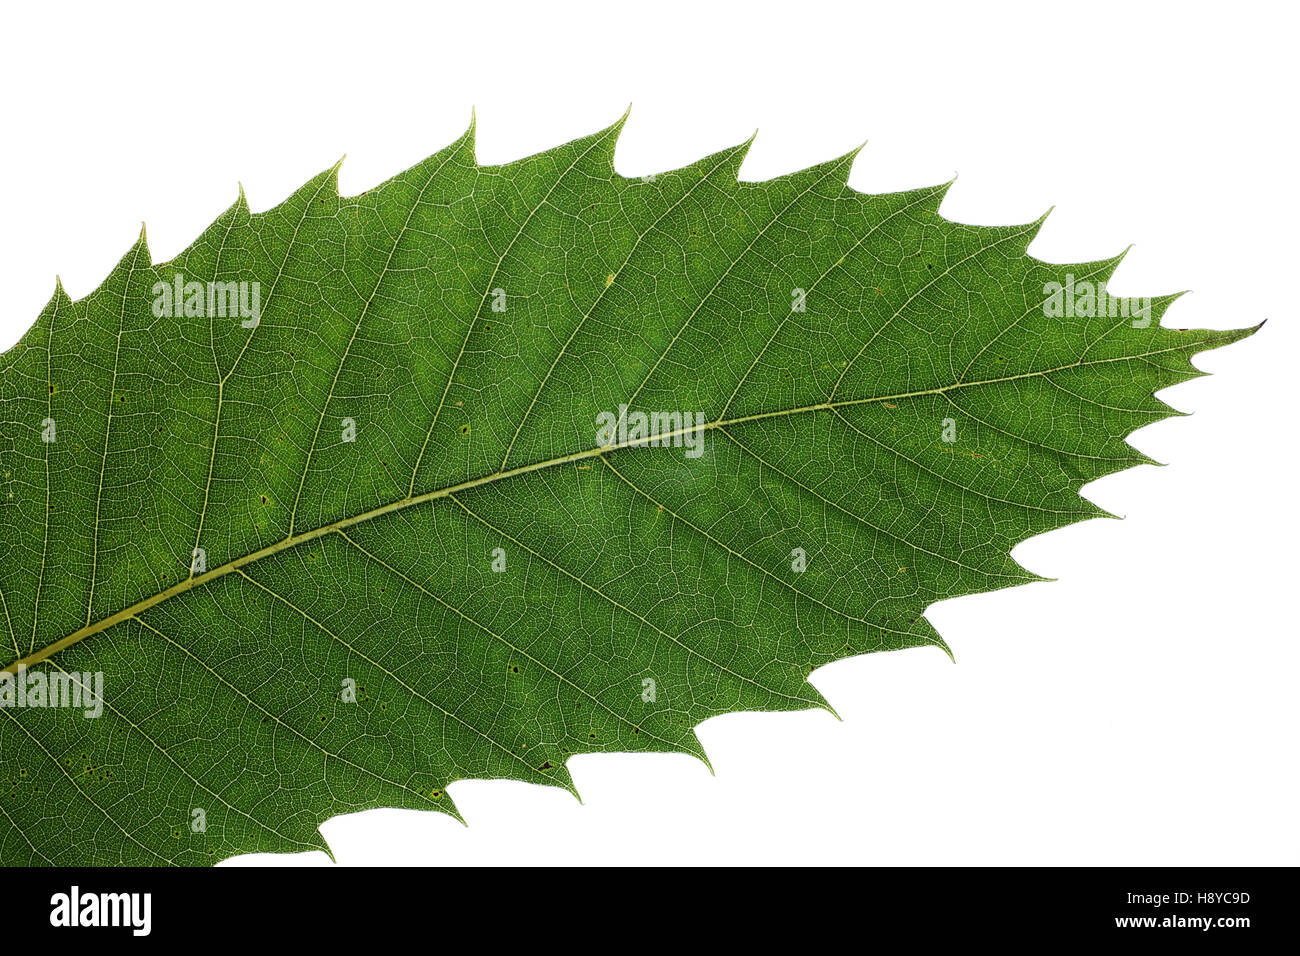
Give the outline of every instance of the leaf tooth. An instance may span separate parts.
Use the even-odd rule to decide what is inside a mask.
[[[836,710],[815,685],[805,677],[804,684],[808,692],[808,696],[805,701],[808,705],[808,709],[815,708],[825,710],[838,720],[843,720]]]
[[[928,209],[934,216],[940,216],[939,210],[943,201],[951,189],[957,181],[958,176],[955,172],[953,177],[947,181],[930,188],[933,196],[933,203],[932,207],[927,203],[922,204],[922,210]]]
[[[1164,401],[1153,393],[1149,396],[1151,401],[1158,409],[1164,417],[1189,417],[1192,413],[1183,411]]]
[[[1156,467],[1166,467],[1168,463],[1156,460],[1140,450],[1129,441],[1125,440],[1122,445],[1131,451],[1136,459],[1140,459],[1133,464],[1144,464]],[[1178,413],[1185,416],[1188,413]],[[1124,467],[1117,470],[1126,470]]]
[[[1095,502],[1079,494],[1080,498],[1091,513],[1091,517],[1100,519],[1115,520],[1123,520],[1123,516],[1114,513],[1102,507]],[[1138,454],[1142,454],[1135,449],[1134,450]]]
[[[754,141],[753,134],[749,139],[735,146],[706,157],[685,168],[689,170],[702,169],[713,169],[705,178],[718,177],[733,183],[738,183],[740,170]],[[719,164],[718,157],[726,157]]]
[[[1054,204],[1035,220],[1014,228],[1023,229],[1022,233],[1015,241],[1008,244],[1010,248],[1014,248],[1022,255],[1026,254],[1029,247],[1037,237],[1047,220],[1055,209]]]
[[[442,786],[430,792],[427,797],[430,804],[429,809],[443,812],[452,817],[464,826],[468,827],[468,823],[461,813],[448,792],[446,786]]]
[[[325,844],[323,851],[328,857],[331,863],[337,865],[337,860],[327,840],[324,840],[324,835],[321,833],[322,840]]]
[[[758,134],[757,127],[749,138],[745,141],[737,146],[734,151],[734,168],[731,170],[733,179],[738,183],[740,170]]]
[[[218,217],[214,224],[219,223],[229,218],[232,224],[236,226],[251,217],[251,211],[245,193],[242,182],[237,182],[238,191],[236,200]]]
[[[61,280],[61,276],[56,275],[56,285],[51,297],[42,311],[45,312],[64,305],[71,305],[72,300],[65,290]]]
[[[148,245],[146,224],[142,220],[140,231],[137,239],[127,254],[132,256],[138,252],[143,253],[146,265],[152,265],[152,260]]]
[[[922,611],[909,623],[909,628],[921,630],[919,634],[912,633],[917,640],[916,644],[906,644],[902,646],[909,647],[927,644],[937,647],[945,653],[954,664],[955,658],[954,652],[943,638]]]
[[[841,186],[847,188],[849,179],[852,173],[857,157],[868,143],[865,139],[856,147],[834,160],[837,167],[835,175]]]
[[[1017,560],[1008,554],[1008,559],[1011,566],[1020,572],[1025,579],[1025,583],[1047,583],[1054,582],[1059,579],[1044,576],[1030,570]],[[1087,504],[1092,504],[1085,499],[1079,496],[1080,500]]]
[[[1188,356],[1189,364],[1191,358],[1203,352],[1223,347],[1253,335],[1266,325],[1266,319],[1256,325],[1249,327],[1219,331],[1215,330],[1210,334],[1214,337],[1205,339],[1189,347],[1193,349]],[[1191,366],[1198,376],[1210,374]],[[1199,332],[1203,333],[1208,330],[1189,330],[1180,330],[1190,333]]]
[[[591,158],[607,169],[612,176],[615,172],[614,159],[616,147],[631,110],[631,103],[623,115],[613,124],[590,137],[596,141],[593,145]]]
[[[473,167],[478,167],[476,151],[476,129],[477,123],[476,114],[472,111],[470,124],[464,133],[445,150],[439,151],[431,160],[446,153],[467,153],[468,164]]]
[[[1099,260],[1100,271],[1097,277],[1098,281],[1109,283],[1113,276],[1132,248],[1132,243],[1116,255],[1107,259]],[[1175,296],[1168,301],[1173,301]]]
[[[931,216],[949,222],[939,211],[943,201],[956,180],[956,176],[943,183],[903,191],[890,195],[898,197],[909,210],[909,215],[920,217]],[[858,191],[849,186],[849,191],[864,196],[881,195]]]
[[[565,761],[557,761],[552,764],[551,770],[547,772],[539,772],[536,776],[528,778],[528,782],[538,783],[560,787],[573,795],[581,805],[584,802],[578,790]]]
[[[696,728],[691,728],[689,735],[689,741],[694,746],[684,746],[682,751],[699,759],[709,771],[711,775],[716,776],[716,772],[708,755],[697,733]]]
[[[476,108],[472,107],[469,125],[459,137],[421,162],[410,168],[415,169],[425,166],[436,168],[449,156],[462,152],[468,153],[468,164],[473,167],[478,168],[476,152],[476,135],[477,123]],[[408,170],[393,179],[401,178],[412,170]]]
[[[346,158],[346,152],[339,159],[325,174],[327,176],[326,187],[332,195],[332,198],[340,198],[339,185],[339,172],[342,165]]]

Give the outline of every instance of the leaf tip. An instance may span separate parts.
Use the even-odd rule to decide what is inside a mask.
[[[1269,319],[1265,318],[1261,322],[1254,326],[1244,328],[1230,331],[1224,334],[1227,341],[1223,344],[1228,344],[1234,342],[1250,337],[1262,329]]]

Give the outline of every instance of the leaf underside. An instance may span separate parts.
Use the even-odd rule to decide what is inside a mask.
[[[854,154],[766,183],[737,181],[748,143],[655,178],[621,178],[612,163],[620,123],[594,135],[503,167],[476,164],[472,129],[446,149],[370,191],[341,198],[334,167],[264,214],[240,199],[172,262],[153,264],[143,235],[96,291],[74,302],[59,288],[30,331],[0,361],[0,657],[81,683],[103,673],[103,714],[37,706],[0,708],[0,863],[207,865],[240,852],[326,850],[318,825],[337,814],[384,806],[456,812],[446,787],[464,778],[510,778],[572,789],[569,755],[613,751],[703,752],[693,728],[718,713],[829,706],[806,679],[815,667],[855,654],[944,643],[922,614],[931,602],[1039,579],[1008,556],[1018,541],[1104,512],[1077,494],[1083,483],[1148,460],[1124,441],[1133,429],[1176,413],[1152,393],[1198,375],[1189,357],[1252,333],[1165,329],[1159,319],[1174,297],[1154,298],[1146,327],[1123,315],[1045,316],[1047,284],[1107,280],[1121,259],[1058,266],[1025,254],[1040,224],[976,228],[939,216],[945,186],[868,196],[846,186]],[[259,283],[261,320],[252,329],[231,316],[155,316],[156,283],[187,280]],[[700,413],[702,452],[597,441],[597,415],[619,409]]]

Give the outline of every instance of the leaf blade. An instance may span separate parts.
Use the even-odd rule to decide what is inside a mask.
[[[564,761],[573,753],[612,750],[685,752],[707,761],[693,726],[719,712],[827,707],[807,674],[848,654],[944,643],[922,615],[932,601],[1038,579],[1009,557],[1018,540],[1103,512],[1077,495],[1082,483],[1145,460],[1123,441],[1133,428],[1173,413],[1151,393],[1197,374],[1189,357],[1254,332],[1186,333],[1156,324],[1173,299],[1155,299],[1148,329],[1103,316],[1047,321],[1039,288],[1067,273],[1108,279],[1121,258],[1071,266],[1042,264],[1025,253],[1042,222],[998,228],[949,223],[937,211],[948,186],[868,197],[846,186],[854,154],[765,184],[738,181],[748,142],[647,182],[616,176],[612,151],[625,118],[603,132],[500,168],[473,161],[473,131],[414,168],[357,197],[339,197],[336,165],[269,212],[253,215],[242,197],[175,261],[151,266],[143,234],[96,293],[74,304],[60,288],[29,334],[0,360],[0,452],[46,478],[24,481],[18,503],[4,505],[0,595],[16,654],[47,673],[107,676],[103,717],[85,722],[57,709],[4,709],[0,809],[15,826],[0,842],[0,861],[208,863],[237,852],[325,849],[318,824],[336,813],[382,805],[457,812],[445,789],[458,778],[506,777],[574,789]],[[176,272],[201,281],[259,280],[269,288],[256,328],[223,318],[155,315],[153,288]],[[595,413],[625,405],[703,413],[704,455],[593,442]],[[43,406],[60,427],[58,442],[43,443],[30,410]],[[211,570],[193,572],[187,546],[211,553]],[[358,422],[356,443],[332,438],[343,418]],[[488,570],[495,548],[508,556],[504,575]],[[361,689],[355,704],[339,699],[345,680]],[[939,425],[950,418],[961,438],[945,443]],[[804,547],[810,563],[795,573],[791,551]],[[99,472],[83,460],[101,447]]]

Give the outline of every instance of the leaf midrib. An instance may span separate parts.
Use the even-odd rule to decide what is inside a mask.
[[[592,448],[494,473],[413,496],[409,496],[286,538],[226,563],[200,575],[193,576],[96,622],[92,623],[1,669],[0,675],[15,673],[18,667],[30,667],[87,638],[132,618],[165,601],[265,558],[316,539],[394,512],[520,475],[648,444],[646,438]],[[1210,334],[1197,340],[1148,352],[1090,360],[1081,360],[1052,368],[907,392],[834,402],[830,401],[789,409],[762,412],[730,419],[720,419],[690,428],[684,428],[654,436],[661,442],[683,436],[689,432],[714,430],[755,421],[868,404],[903,400],[931,395],[945,395],[954,390],[1045,376],[1075,368],[1125,361],[1141,360],[1152,356],[1198,348],[1234,334],[1223,332]]]

